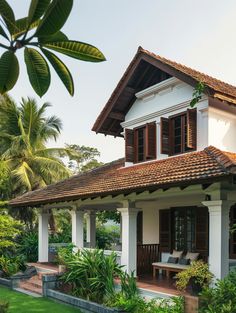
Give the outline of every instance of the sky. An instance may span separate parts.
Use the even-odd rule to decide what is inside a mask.
[[[23,57],[23,51],[18,52],[20,63],[20,76],[16,86],[11,90],[10,95],[18,102],[24,97],[34,97],[39,105],[49,101],[53,106],[47,111],[50,115],[54,114],[62,119],[63,125],[63,130],[60,137],[56,143],[50,142],[50,146],[62,147],[65,143],[83,145],[95,147],[101,152],[101,161],[108,162],[124,156],[124,139],[93,133],[91,129],[99,113],[107,101],[137,50],[139,46],[162,56],[181,63],[196,69],[227,82],[236,85],[236,0],[108,0],[75,0],[72,12],[63,30],[70,39],[86,42],[96,46],[104,53],[107,61],[100,63],[92,63],[84,62],[60,55],[60,57],[70,69],[75,82],[75,96],[71,97],[53,70],[51,85],[47,93],[41,99],[36,95],[28,80]],[[30,0],[7,0],[16,13],[16,17],[19,18],[27,15]]]

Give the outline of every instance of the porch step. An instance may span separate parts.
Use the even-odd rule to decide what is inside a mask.
[[[25,281],[21,281],[19,285],[19,288],[35,293],[42,295],[42,280],[37,276],[39,275],[36,275]]]
[[[42,294],[39,294],[25,289],[19,288],[14,288],[15,291],[28,295],[33,297],[38,298],[42,297]]]

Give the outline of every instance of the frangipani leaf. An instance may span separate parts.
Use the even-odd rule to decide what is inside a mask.
[[[7,51],[5,52],[4,52],[0,59],[0,93],[2,94],[12,89],[14,86],[18,78],[19,74],[19,64],[17,59],[15,55],[12,51]]]
[[[105,61],[105,58],[101,51],[97,48],[89,44],[77,41],[73,41],[69,40],[68,41],[50,42],[43,44],[43,47],[54,50],[61,53],[69,56],[73,58],[91,62],[98,62]]]
[[[28,76],[31,84],[36,93],[41,97],[46,93],[49,87],[50,83],[50,71],[48,65],[46,61],[43,57],[37,50],[30,48],[25,48],[24,56],[27,69]]]
[[[36,32],[36,36],[38,37],[42,37],[47,36],[54,34],[60,30],[63,26],[68,18],[69,15],[71,11],[73,4],[73,0],[53,0],[49,6],[47,11],[42,20]]]
[[[74,86],[73,79],[70,72],[64,63],[54,54],[44,49],[42,49],[43,52],[46,57],[51,64],[63,83],[70,94],[72,97],[74,93]]]
[[[31,2],[28,15],[28,19],[30,24],[41,18],[40,17],[45,13],[45,12],[48,7],[51,0],[31,0]]]
[[[0,26],[0,35],[1,35],[7,39],[8,41],[9,39],[6,33],[1,25]]]
[[[63,32],[59,31],[58,32],[52,35],[45,37],[41,37],[39,38],[39,42],[42,44],[50,42],[67,41],[68,39],[68,38]]]
[[[6,0],[0,0],[0,14],[5,22],[8,29],[11,34],[13,33],[15,25],[15,17],[14,13],[12,9]]]
[[[40,22],[40,20],[38,20],[34,22],[30,25],[29,25],[27,16],[24,18],[23,18],[16,20],[15,25],[15,29],[13,33],[12,34],[13,39],[15,39],[19,37],[19,36],[23,34],[28,30],[30,30],[38,26]]]

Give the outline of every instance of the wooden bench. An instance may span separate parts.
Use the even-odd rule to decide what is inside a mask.
[[[155,262],[157,263],[152,263],[153,269],[153,278],[155,278],[157,273],[158,274],[159,274],[159,270],[165,270],[166,272],[167,277],[169,278],[171,272],[177,273],[186,269],[191,265],[174,264],[173,263],[161,262]]]

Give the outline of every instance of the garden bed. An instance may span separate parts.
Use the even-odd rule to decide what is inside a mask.
[[[119,309],[113,308],[108,308],[102,305],[86,300],[63,293],[55,290],[49,289],[47,291],[47,297],[64,303],[69,304],[80,309],[82,311],[80,312],[89,313],[117,313],[117,312],[121,313],[125,313],[125,311]]]

